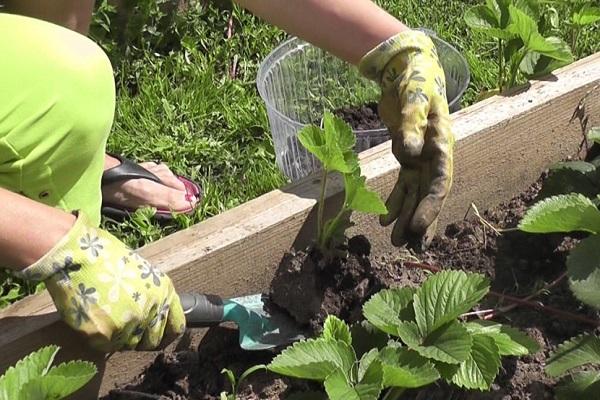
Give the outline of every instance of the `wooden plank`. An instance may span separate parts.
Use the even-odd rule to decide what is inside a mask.
[[[458,140],[455,155],[455,183],[441,219],[441,226],[450,221],[462,218],[469,204],[474,201],[482,210],[516,194],[530,184],[548,164],[573,154],[582,138],[577,123],[568,123],[573,111],[581,99],[587,94],[586,105],[591,125],[600,123],[600,53],[561,69],[552,80],[534,82],[528,90],[505,97],[494,97],[454,114],[454,130]],[[141,254],[171,276],[178,290],[210,292],[226,296],[248,294],[266,289],[285,250],[307,246],[315,231],[315,206],[319,188],[317,180],[312,176],[282,189],[273,191],[229,211],[142,248]],[[47,343],[63,344],[62,359],[88,359],[100,363],[103,370],[94,384],[80,398],[92,398],[100,390],[105,392],[116,384],[130,380],[155,356],[154,352],[129,352],[113,354],[104,365],[104,357],[87,349],[77,335],[61,323],[48,295],[40,294],[24,300],[0,312],[0,372],[26,354]],[[361,154],[361,166],[370,186],[386,197],[395,182],[399,169],[387,142]],[[356,225],[354,231],[367,234],[377,252],[396,252],[389,243],[389,230],[380,227],[374,217],[355,216]],[[327,204],[329,208],[339,201],[342,188],[340,180],[334,177],[329,188]]]

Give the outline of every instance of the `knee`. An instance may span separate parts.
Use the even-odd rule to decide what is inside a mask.
[[[7,40],[0,41],[0,50],[3,55],[2,70],[4,77],[10,77],[10,81],[4,81],[0,86],[6,94],[5,98],[22,104],[33,103],[33,108],[43,108],[45,104],[57,111],[63,111],[64,115],[79,116],[80,120],[69,122],[99,125],[112,120],[115,103],[115,89],[111,63],[101,48],[87,37],[63,27],[33,18],[7,14],[0,14],[0,37]]]

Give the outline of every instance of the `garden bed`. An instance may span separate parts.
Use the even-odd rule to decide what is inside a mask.
[[[562,235],[532,235],[518,231],[499,234],[483,224],[474,214],[469,219],[448,225],[445,233],[435,238],[430,249],[418,257],[428,265],[441,266],[484,274],[491,280],[493,291],[524,297],[538,290],[540,282],[552,282],[563,273],[566,255],[576,239]],[[105,400],[143,399],[145,394],[159,395],[163,399],[218,399],[221,392],[231,390],[224,375],[219,374],[223,368],[229,368],[237,377],[250,366],[269,363],[274,352],[243,352],[237,345],[236,329],[221,327],[210,330],[196,349],[160,354],[150,367],[132,383],[111,392]],[[503,362],[501,372],[489,393],[469,392],[445,385],[436,386],[405,394],[405,399],[467,399],[540,400],[553,398],[552,385],[556,382],[543,372],[548,355],[557,345],[574,336],[594,328],[589,324],[549,315],[543,311],[521,307],[498,315],[495,320],[521,329],[540,344],[542,351],[519,359],[510,357]],[[418,268],[413,256],[407,254],[394,256],[365,255],[364,238],[356,238],[350,245],[350,250],[355,252],[341,268],[324,270],[337,272],[326,274],[320,278],[328,282],[324,305],[330,311],[350,322],[361,320],[361,307],[366,299],[383,287],[416,286],[424,280],[426,271]],[[285,398],[295,391],[318,390],[319,386],[306,381],[292,380],[271,373],[261,372],[250,377],[238,394],[240,400],[268,399],[273,400]],[[499,229],[515,227],[528,207],[534,202],[541,183],[537,182],[515,198],[485,212],[482,217]],[[572,295],[564,278],[546,295],[536,298],[549,307],[554,307],[591,320],[598,320],[598,312],[585,308]],[[481,308],[493,308],[507,304],[489,296]]]
[[[549,164],[576,152],[581,141],[581,133],[578,124],[568,122],[580,101],[587,96],[585,104],[591,118],[590,124],[598,124],[597,117],[600,113],[600,98],[596,93],[588,96],[600,83],[600,55],[594,55],[560,70],[553,81],[534,82],[528,90],[505,97],[494,97],[453,115],[454,127],[458,141],[456,151],[455,182],[452,194],[446,205],[441,226],[461,219],[472,201],[481,209],[495,205],[527,188]],[[249,294],[267,289],[284,253],[292,248],[303,249],[314,235],[315,213],[313,209],[319,192],[319,183],[310,177],[289,187],[269,193],[232,210],[145,247],[141,251],[144,256],[171,276],[178,290],[211,292],[226,296]],[[95,361],[101,371],[96,382],[80,394],[81,398],[92,398],[100,391],[105,394],[116,385],[121,386],[141,372],[156,356],[155,352],[127,352],[114,354],[106,361],[103,355],[91,352],[74,333],[61,323],[48,296],[44,294],[26,299],[1,312],[0,352],[3,356],[0,365],[0,371],[40,346],[49,343],[63,345],[62,357],[70,359],[82,358]],[[369,186],[385,196],[395,182],[399,168],[386,143],[361,154],[361,166]],[[375,218],[357,215],[355,231],[369,238],[375,255],[389,254],[391,260],[399,255],[397,250],[389,248],[389,230],[381,228]],[[332,179],[327,202],[329,206],[339,202],[342,189],[339,181]],[[206,357],[193,352],[191,363],[195,365],[194,357]],[[179,342],[179,348],[186,349],[185,342]],[[192,341],[200,339],[196,334]]]

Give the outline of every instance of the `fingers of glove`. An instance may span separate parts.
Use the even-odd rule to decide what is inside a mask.
[[[428,122],[427,117],[429,110],[429,100],[428,95],[421,91],[419,87],[406,89],[403,97],[401,113],[401,122],[397,134],[397,140],[393,149],[394,153],[397,158],[414,158],[421,155]]]
[[[403,168],[401,169],[396,183],[386,202],[386,206],[388,213],[380,216],[380,224],[383,226],[387,226],[397,219],[401,211],[407,189],[405,176]]]
[[[431,170],[429,182],[421,182],[422,189],[426,194],[419,203],[410,224],[410,230],[416,234],[423,234],[439,215],[451,186],[452,180],[452,157],[446,152],[439,151],[434,154],[433,159],[429,161]]]
[[[162,303],[154,305],[148,315],[148,324],[137,347],[137,350],[151,350],[157,348],[162,340],[163,334],[166,326],[169,306],[166,302],[162,302]]]
[[[409,185],[409,191],[406,193],[402,207],[391,234],[391,241],[394,246],[401,246],[407,243],[409,233],[408,231],[408,227],[414,212],[417,205],[418,193],[418,189],[417,185]]]
[[[180,302],[179,296],[177,296],[173,290],[170,303],[170,308],[165,329],[164,331],[163,338],[160,344],[161,348],[169,344],[184,332],[186,323],[185,317],[182,306]]]

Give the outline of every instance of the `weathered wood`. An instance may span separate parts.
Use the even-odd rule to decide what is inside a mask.
[[[600,122],[600,53],[562,69],[553,80],[534,82],[528,90],[505,97],[494,97],[454,114],[454,130],[458,140],[455,155],[455,183],[441,219],[441,226],[450,221],[462,218],[471,201],[483,209],[515,195],[535,180],[547,165],[575,153],[582,138],[578,123],[569,123],[573,110],[586,94],[586,107],[592,125]],[[225,296],[248,294],[266,289],[284,252],[293,247],[305,247],[315,231],[315,206],[320,186],[313,176],[282,189],[271,192],[183,231],[178,232],[141,249],[142,255],[169,274],[179,291],[198,291],[215,293]],[[61,323],[48,295],[40,294],[21,301],[0,312],[0,372],[26,354],[45,344],[56,343],[63,347],[62,358],[81,358],[99,362],[103,370],[94,384],[80,398],[92,398],[100,389],[104,393],[114,385],[130,380],[155,356],[153,352],[139,353],[129,352],[112,355],[104,365],[103,356],[88,350],[77,335]],[[370,186],[385,196],[392,188],[399,170],[388,142],[361,154],[361,166]],[[374,217],[356,216],[357,225],[353,230],[366,234],[377,252],[395,252],[388,240],[389,230],[381,228]],[[333,177],[328,194],[328,206],[338,201],[342,190],[341,181]]]

